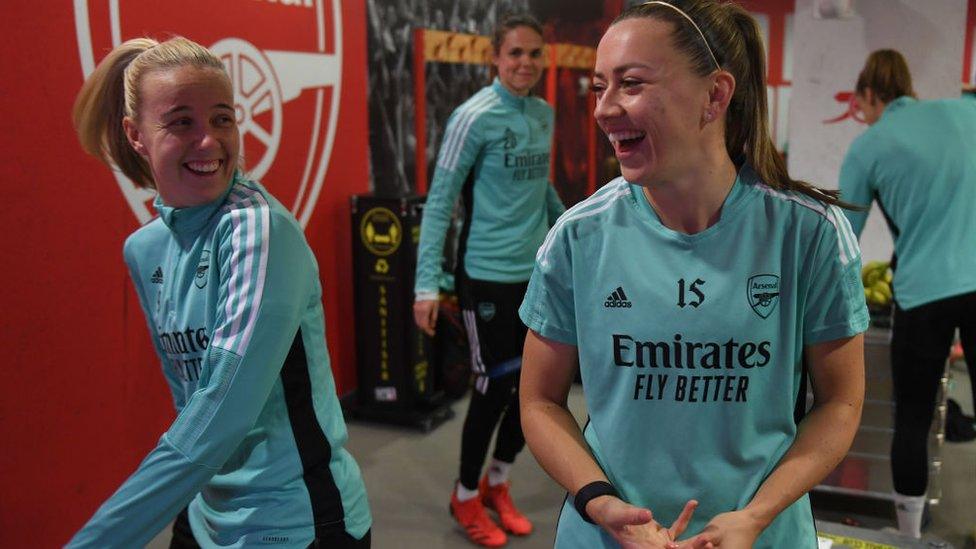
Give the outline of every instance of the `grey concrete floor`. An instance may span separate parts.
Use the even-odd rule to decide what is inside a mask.
[[[464,399],[454,403],[455,417],[428,433],[368,423],[350,422],[348,447],[360,464],[367,486],[374,522],[372,532],[373,548],[431,549],[473,547],[448,513],[449,494],[456,476],[461,425],[468,401]],[[976,442],[946,445],[943,452],[944,459],[942,504],[932,508],[932,520],[927,532],[940,537],[959,548],[971,546],[969,539],[976,527]],[[524,538],[511,538],[508,546],[518,548],[551,548],[558,514],[565,492],[545,475],[527,450],[521,454],[512,471],[512,493],[517,503],[535,525],[534,533]],[[957,399],[968,414],[973,414],[973,404],[969,395],[968,378],[964,370],[955,372],[950,395]],[[569,399],[571,409],[581,424],[585,417],[585,406],[581,389],[575,385]],[[167,548],[169,535],[167,528],[148,547],[155,549]],[[881,520],[871,527],[893,526],[894,522]],[[828,509],[815,511],[819,515],[831,515]]]
[[[363,469],[374,517],[373,537],[374,547],[439,549],[469,546],[463,530],[456,526],[448,511],[450,493],[457,475],[461,425],[467,408],[467,398],[453,404],[456,416],[427,434],[358,423],[350,424],[350,448]],[[565,492],[544,473],[526,448],[520,455],[511,473],[513,498],[535,526],[535,531],[529,536],[522,538],[511,537],[508,546],[524,548],[552,548],[556,523]],[[581,423],[586,419],[582,392],[577,389],[570,395],[570,408]]]

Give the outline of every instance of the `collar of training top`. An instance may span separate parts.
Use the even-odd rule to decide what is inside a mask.
[[[158,193],[153,204],[163,222],[173,231],[178,234],[194,233],[202,229],[225,202],[229,193],[236,183],[244,176],[237,170],[230,184],[220,197],[209,203],[197,206],[181,208],[176,208],[165,205]]]

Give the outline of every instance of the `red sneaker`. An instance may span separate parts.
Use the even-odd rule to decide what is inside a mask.
[[[456,520],[465,530],[469,539],[475,543],[487,547],[501,547],[507,543],[507,536],[492,520],[488,515],[479,496],[463,502],[457,500],[456,491],[452,491],[450,506],[450,511]]]
[[[509,492],[510,481],[497,486],[489,486],[487,475],[480,480],[479,489],[484,506],[494,510],[498,513],[501,526],[510,533],[519,536],[529,535],[532,531],[533,525],[514,505]]]

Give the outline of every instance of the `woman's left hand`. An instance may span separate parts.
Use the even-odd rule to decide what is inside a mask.
[[[764,529],[764,525],[751,514],[744,510],[719,514],[712,518],[701,532],[686,542],[688,546],[697,547],[712,547],[726,549],[750,549]]]

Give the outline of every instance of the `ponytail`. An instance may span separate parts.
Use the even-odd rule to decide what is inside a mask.
[[[866,89],[870,88],[878,100],[886,104],[902,96],[917,97],[913,87],[911,74],[906,61],[899,51],[891,49],[883,49],[872,52],[867,59],[857,79],[855,92],[863,96]]]
[[[735,91],[742,108],[741,117],[727,116],[726,141],[729,153],[733,159],[743,157],[763,182],[773,188],[795,191],[825,203],[850,209],[857,207],[840,200],[839,190],[821,189],[801,180],[796,180],[790,177],[784,158],[776,148],[770,133],[768,119],[768,103],[766,79],[766,56],[759,28],[752,16],[740,8],[733,12],[734,20],[743,38],[746,59],[743,86]]]
[[[73,122],[80,143],[84,151],[98,158],[110,167],[116,167],[139,187],[154,188],[154,181],[147,161],[131,147],[123,129],[122,119],[127,116],[125,80],[127,68],[137,56],[159,44],[154,39],[136,38],[125,42],[114,49],[103,59],[85,81],[75,100],[72,113]]]

